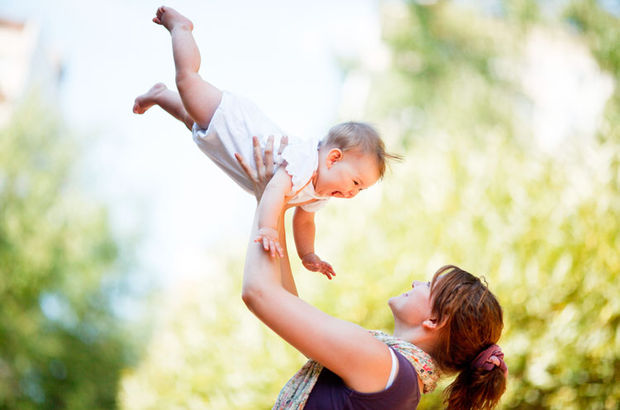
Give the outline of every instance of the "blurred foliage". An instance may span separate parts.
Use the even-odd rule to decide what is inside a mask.
[[[620,310],[618,276],[620,272],[620,144],[618,44],[620,21],[593,2],[569,2],[558,19],[531,19],[541,11],[529,12],[526,26],[520,10],[507,7],[494,15],[459,8],[448,1],[425,7],[412,2],[385,8],[385,38],[392,54],[393,66],[386,72],[372,74],[374,84],[367,111],[369,118],[394,135],[407,151],[407,159],[383,185],[382,205],[360,225],[349,219],[348,210],[337,216],[347,226],[357,226],[345,253],[356,254],[343,271],[364,268],[368,273],[353,292],[363,294],[365,285],[378,281],[372,271],[394,272],[384,283],[389,289],[385,294],[372,296],[379,302],[397,291],[413,270],[427,275],[446,262],[486,276],[505,308],[506,327],[502,341],[511,371],[510,383],[502,405],[506,408],[616,408],[620,399],[620,372],[618,328]],[[522,106],[530,104],[520,82],[520,59],[532,30],[567,31],[576,45],[585,40],[600,67],[613,79],[614,91],[605,108],[594,135],[568,135],[551,153],[540,149]],[[350,319],[389,327],[389,313],[378,309]],[[423,400],[420,408],[437,408],[441,397],[435,394]],[[356,250],[366,248],[368,236],[377,244],[360,255]]]
[[[116,407],[116,398],[121,369],[128,364],[134,353],[130,346],[128,334],[112,310],[112,301],[123,294],[123,286],[118,273],[126,268],[117,241],[111,234],[105,209],[76,190],[71,178],[80,148],[51,108],[43,104],[39,98],[33,96],[18,107],[10,123],[0,131],[0,301],[0,408],[13,409],[45,408],[50,409],[110,409]]]
[[[241,273],[243,269],[243,247],[223,240],[216,249],[197,262],[202,275],[177,283],[162,299],[160,312],[153,312],[158,319],[144,359],[136,368],[127,370],[124,376],[120,394],[121,407],[129,409],[261,409],[270,409],[279,390],[304,361],[300,354],[258,321],[241,300]]]
[[[304,270],[293,256],[293,266],[301,296],[322,310],[370,329],[391,330],[393,321],[386,300],[406,290],[411,280],[430,278],[436,269],[449,262],[485,278],[505,309],[505,329],[501,341],[510,370],[509,386],[501,402],[501,408],[536,409],[616,409],[620,400],[619,322],[620,308],[620,131],[618,20],[595,1],[542,2],[505,0],[484,7],[475,2],[385,2],[382,6],[384,39],[392,59],[384,70],[348,66],[369,79],[371,85],[365,117],[378,125],[391,149],[405,154],[406,161],[395,165],[384,181],[352,200],[335,202],[317,215],[317,252],[333,264],[339,276],[331,282]],[[121,391],[121,406],[130,409],[158,408],[269,409],[282,385],[303,363],[305,359],[257,321],[245,308],[240,299],[242,263],[241,247],[223,243],[198,264],[205,277],[180,286],[161,304],[163,313],[142,365],[126,372]],[[614,87],[594,130],[569,133],[551,149],[542,149],[533,118],[537,106],[524,87],[527,47],[532,34],[560,37],[579,50],[585,48]],[[441,389],[422,398],[420,409],[441,408]]]

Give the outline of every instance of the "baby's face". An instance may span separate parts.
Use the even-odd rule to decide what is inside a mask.
[[[341,156],[333,155],[334,150],[331,150],[328,154],[324,164],[320,164],[315,185],[315,191],[319,196],[343,198],[351,198],[358,194],[361,190],[369,187],[375,184],[380,176],[377,163],[375,156],[354,151],[348,151],[343,153],[337,149]]]

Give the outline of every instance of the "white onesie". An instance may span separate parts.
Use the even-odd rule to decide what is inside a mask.
[[[246,99],[228,92],[224,91],[220,104],[216,110],[207,129],[200,129],[195,123],[192,132],[194,141],[204,153],[239,185],[247,191],[254,194],[254,186],[251,180],[245,173],[234,157],[234,153],[239,153],[249,162],[251,167],[255,167],[253,152],[252,137],[256,135],[263,150],[269,135],[274,135],[274,146],[277,147],[282,136],[287,135],[261,112],[254,103]],[[300,206],[308,212],[314,212],[323,207],[329,198],[316,196],[311,179],[318,166],[318,139],[306,140],[289,136],[289,143],[280,156],[274,154],[274,165],[276,170],[285,159],[287,173],[291,176],[293,185],[292,192],[297,194],[287,202],[291,204],[301,204],[312,200],[316,201]]]

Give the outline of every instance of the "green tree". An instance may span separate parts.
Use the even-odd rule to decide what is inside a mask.
[[[241,284],[245,238],[235,238],[234,243],[222,238],[217,248],[208,252],[195,264],[199,273],[193,278],[186,278],[178,282],[163,295],[159,295],[158,309],[152,312],[157,318],[150,342],[139,365],[127,371],[123,377],[120,399],[121,407],[127,409],[183,408],[236,409],[270,409],[280,389],[305,361],[302,355],[283,341],[250,313],[241,300]]]
[[[0,131],[0,301],[0,407],[9,409],[48,408],[93,408],[110,409],[116,406],[117,387],[121,369],[126,366],[133,353],[120,319],[113,312],[111,303],[123,294],[122,272],[125,268],[123,255],[116,240],[111,233],[105,208],[82,194],[71,179],[79,148],[52,109],[33,96],[20,106],[8,125]]]
[[[364,117],[378,125],[391,149],[405,154],[405,162],[395,165],[382,182],[350,201],[335,201],[317,216],[317,251],[332,263],[339,275],[331,282],[304,270],[293,255],[293,269],[302,297],[330,314],[375,329],[391,330],[392,318],[386,300],[404,291],[412,279],[429,279],[438,267],[451,262],[485,278],[505,308],[505,330],[501,341],[510,369],[509,387],[501,403],[502,408],[615,409],[620,400],[618,351],[620,248],[620,113],[618,86],[618,19],[599,7],[597,1],[554,2],[551,12],[533,0],[493,2],[499,7],[489,10],[478,7],[463,8],[466,2],[439,1],[429,7],[415,2],[384,2],[383,7],[383,35],[392,59],[386,71],[367,71],[350,63],[347,68],[366,74],[372,83]],[[216,248],[198,265],[204,276],[195,283],[181,285],[172,300],[163,304],[166,313],[141,365],[124,378],[122,402],[125,408],[192,407],[254,409],[269,409],[282,385],[304,363],[304,358],[262,325],[243,306],[240,298],[243,246],[221,245],[223,249],[235,249],[231,254]],[[551,152],[538,149],[531,113],[532,104],[518,77],[525,60],[525,39],[536,30],[570,36],[575,42],[584,43],[615,86],[595,135],[569,135],[562,145]],[[420,409],[441,408],[441,388],[422,398]],[[234,243],[246,244],[247,238],[233,238]]]
[[[392,56],[392,66],[385,72],[371,74],[374,82],[366,114],[405,146],[407,159],[383,185],[382,205],[363,219],[349,211],[337,213],[338,223],[354,227],[344,253],[355,257],[339,262],[347,265],[344,271],[356,270],[362,277],[352,292],[363,294],[368,283],[384,283],[358,303],[374,306],[398,289],[414,271],[429,275],[442,264],[453,263],[486,277],[505,308],[506,329],[502,341],[512,373],[503,403],[504,408],[615,408],[620,400],[618,326],[620,310],[618,295],[620,213],[618,67],[618,19],[591,2],[572,2],[555,18],[541,16],[534,2],[520,2],[517,8],[505,7],[504,14],[492,15],[481,9],[464,9],[447,1],[426,7],[412,2],[385,9],[384,34]],[[615,89],[604,110],[602,120],[595,136],[569,135],[563,144],[550,153],[538,149],[530,116],[521,114],[529,102],[514,69],[523,59],[525,38],[535,29],[565,32],[590,45],[591,53],[614,82]],[[366,308],[351,316],[355,320],[386,328],[392,320],[384,309]],[[438,408],[439,394],[423,398],[420,408]],[[326,299],[336,299],[341,289],[326,293]],[[368,237],[377,245],[368,249]],[[379,279],[376,272],[392,275]]]

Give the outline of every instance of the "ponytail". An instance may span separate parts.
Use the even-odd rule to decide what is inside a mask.
[[[506,388],[506,379],[504,371],[500,367],[495,367],[490,371],[480,368],[475,368],[469,367],[460,372],[452,384],[449,385],[445,392],[445,403],[450,410],[470,410],[474,409],[487,410],[493,409],[498,403]]]

